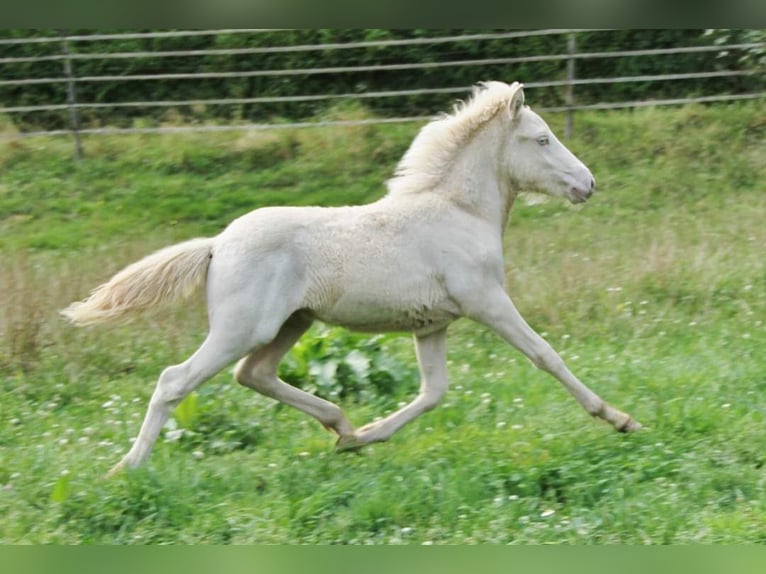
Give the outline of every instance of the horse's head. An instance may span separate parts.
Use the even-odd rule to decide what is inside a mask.
[[[592,194],[595,188],[595,179],[588,168],[560,142],[543,119],[524,104],[523,88],[519,85],[510,100],[508,110],[511,127],[505,156],[510,177],[519,191],[531,191],[542,192],[552,196],[568,198],[573,204],[586,201]]]

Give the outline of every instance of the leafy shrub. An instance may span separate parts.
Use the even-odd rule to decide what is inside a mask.
[[[340,328],[315,327],[294,346],[282,362],[279,375],[289,383],[329,400],[374,401],[391,401],[418,380],[414,366],[404,363],[397,355],[387,352],[387,341],[391,336],[380,335],[371,337],[355,334]]]
[[[766,68],[766,29],[707,29],[703,37],[711,37],[715,45],[722,46],[729,44],[750,44],[740,53],[731,53],[723,48],[717,54],[717,58],[729,65],[739,63],[747,69],[762,70]]]
[[[165,57],[153,55],[132,58],[86,57],[95,54],[171,52],[188,50],[243,49],[301,45],[340,44],[386,40],[417,40],[450,35],[498,33],[488,29],[303,29],[240,34],[223,33],[190,37],[122,38],[105,41],[71,41],[68,49],[75,57],[72,63],[75,77],[114,77],[100,82],[77,82],[77,101],[98,104],[143,101],[186,101],[327,94],[339,98],[345,95],[399,89],[464,88],[484,79],[534,81],[564,79],[566,62],[562,60],[485,64],[480,67],[464,65],[408,69],[367,69],[363,66],[516,58],[524,56],[566,54],[566,34],[505,38],[465,39],[461,41],[317,50]],[[89,127],[167,124],[178,124],[187,116],[213,121],[274,121],[276,117],[302,120],[321,114],[327,107],[326,99],[310,100],[265,101],[222,105],[180,104],[175,108],[157,107],[86,108],[79,111],[81,124]],[[581,103],[733,92],[742,89],[757,89],[762,83],[756,76],[687,79],[682,82],[647,81],[606,84],[599,82],[577,86],[576,98]],[[577,60],[576,77],[586,79],[701,71],[723,62],[714,51],[616,58],[593,58]],[[38,78],[62,78],[60,30],[10,29],[0,34],[3,39],[52,39],[48,41],[2,45],[4,77],[11,79]],[[577,51],[583,53],[693,46],[709,42],[701,29],[588,30],[577,34]],[[456,94],[420,93],[376,99],[367,102],[374,115],[427,115],[450,106]],[[42,105],[67,101],[65,82],[45,82],[19,85],[12,83],[0,87],[0,98],[6,107]],[[70,125],[67,110],[26,111],[13,116],[19,128],[41,127],[65,129]],[[236,74],[227,78],[166,79],[161,82],[119,79],[128,75],[219,73]],[[297,81],[278,74],[262,76],[246,75],[255,70],[299,70],[320,68],[352,68],[345,73],[296,75]],[[558,87],[534,87],[534,100],[536,105],[563,105],[563,91]],[[758,31],[721,31],[715,41],[758,41]],[[69,30],[74,35],[98,34],[106,30]],[[741,69],[742,65],[733,55],[725,62],[734,69]],[[42,61],[27,61],[31,57],[50,58]]]

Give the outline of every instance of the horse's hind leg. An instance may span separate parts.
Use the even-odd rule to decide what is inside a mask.
[[[130,450],[117,465],[108,472],[110,476],[125,468],[137,467],[147,459],[160,432],[175,407],[192,391],[247,351],[247,347],[241,348],[229,341],[215,336],[212,331],[204,343],[188,360],[180,364],[166,368],[159,378],[139,433]]]
[[[239,383],[283,403],[287,404],[312,416],[327,428],[337,433],[341,440],[353,434],[353,428],[340,408],[335,404],[285,383],[277,375],[277,368],[283,356],[309,327],[312,321],[296,313],[284,323],[276,337],[267,345],[252,352],[238,363],[235,369],[235,377]]]

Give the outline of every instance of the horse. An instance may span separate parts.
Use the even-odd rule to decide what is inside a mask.
[[[631,416],[610,405],[578,379],[552,347],[526,323],[506,291],[502,238],[512,204],[521,191],[536,191],[582,204],[595,192],[595,180],[590,170],[557,139],[543,119],[524,104],[523,84],[492,81],[475,85],[469,98],[422,127],[387,182],[387,194],[366,205],[335,207],[264,207],[237,218],[216,237],[192,239],[155,252],[130,265],[93,290],[85,301],[73,303],[61,313],[78,326],[120,320],[160,304],[182,300],[205,285],[209,330],[204,342],[186,361],[163,369],[152,395],[140,430],[128,453],[110,470],[109,475],[144,464],[172,410],[192,391],[235,360],[234,378],[242,385],[306,413],[338,435],[336,450],[349,451],[389,439],[397,430],[438,404],[447,390],[446,334],[448,326],[462,316],[486,326],[530,359],[534,365],[555,377],[587,412],[625,433],[642,428]],[[356,429],[338,405],[286,383],[278,377],[279,361],[315,320],[364,332],[412,332],[421,381],[417,397],[394,413]]]

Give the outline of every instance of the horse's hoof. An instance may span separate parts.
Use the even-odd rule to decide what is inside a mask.
[[[630,417],[628,417],[627,420],[618,427],[617,426],[617,430],[622,433],[628,433],[637,431],[643,428],[641,424]]]
[[[351,452],[359,452],[363,445],[358,441],[356,436],[352,435],[348,435],[342,436],[337,440],[335,447],[336,452],[340,453]]]
[[[113,478],[119,474],[120,474],[125,470],[125,466],[123,462],[120,462],[112,467],[103,477],[105,479],[109,479]]]

